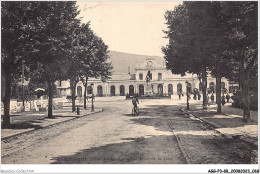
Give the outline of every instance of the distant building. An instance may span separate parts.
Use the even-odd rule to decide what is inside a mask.
[[[87,95],[92,94],[92,89],[90,85],[93,82],[93,92],[95,96],[124,96],[128,93],[131,97],[135,94],[144,95],[171,95],[186,94],[186,89],[188,89],[189,94],[193,92],[196,87],[198,91],[201,91],[199,80],[196,76],[189,74],[185,76],[175,75],[168,71],[162,58],[160,62],[154,58],[149,57],[145,59],[140,59],[138,61],[143,63],[136,63],[135,66],[134,72],[130,72],[130,67],[124,68],[128,72],[114,72],[110,79],[103,83],[100,79],[89,79],[88,84],[87,91]],[[69,83],[68,81],[62,81],[56,82],[57,88],[61,96],[65,97],[70,94]],[[208,93],[216,93],[216,79],[209,76],[207,80],[208,82]],[[76,93],[77,97],[83,97],[84,91],[84,87],[81,81],[76,85]],[[228,91],[225,89],[229,89],[229,84],[226,78],[222,78],[222,83],[223,93]],[[185,81],[189,81],[188,88],[186,85]],[[113,62],[111,63],[115,66]]]

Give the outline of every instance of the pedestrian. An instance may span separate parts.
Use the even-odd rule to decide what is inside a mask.
[[[228,94],[226,95],[227,103],[229,103],[230,95]]]
[[[206,96],[207,100],[207,105],[210,106],[208,93]]]
[[[130,97],[128,93],[126,95],[126,99],[129,99]]]
[[[214,94],[212,92],[211,98],[211,102],[213,105],[214,101]]]
[[[197,95],[195,91],[194,95],[193,99],[194,97],[194,100],[197,100]]]
[[[198,100],[200,100],[201,96],[199,92],[198,95]]]
[[[225,96],[223,94],[222,99],[222,104],[224,107],[225,103]]]
[[[191,94],[189,93],[186,95],[188,96],[188,100],[190,100],[191,96]]]
[[[181,100],[181,94],[177,94],[179,95],[179,100]]]

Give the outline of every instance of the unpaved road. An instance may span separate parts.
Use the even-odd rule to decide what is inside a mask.
[[[51,127],[34,131],[28,134],[24,134],[8,141],[2,141],[2,163],[5,164],[64,164],[68,163],[75,164],[135,164],[139,163],[144,164],[177,164],[194,163],[192,164],[207,163],[213,164],[220,163],[224,164],[231,163],[255,163],[254,159],[254,149],[248,145],[233,139],[228,139],[215,132],[215,130],[200,121],[186,116],[179,110],[182,104],[169,100],[166,99],[162,100],[142,100],[140,107],[140,116],[131,116],[131,101],[124,101],[126,100],[106,102],[104,101],[96,102],[96,106],[105,108],[103,112],[76,119]]]

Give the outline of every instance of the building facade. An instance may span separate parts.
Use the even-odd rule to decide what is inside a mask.
[[[90,78],[88,82],[87,95],[92,95],[92,88],[93,86],[93,94],[97,97],[120,96],[124,96],[128,94],[132,96],[136,94],[141,95],[173,95],[186,94],[187,90],[190,94],[196,89],[201,92],[200,84],[198,77],[190,74],[188,74],[185,76],[176,75],[172,74],[169,70],[167,70],[164,63],[160,64],[160,63],[151,58],[147,58],[142,64],[136,65],[134,73],[119,73],[115,72],[106,82],[103,82],[99,79]],[[56,85],[61,97],[66,97],[70,95],[69,81],[58,81]],[[209,76],[207,82],[208,80],[208,93],[216,93],[216,79]],[[84,93],[84,86],[82,82],[79,82],[76,87],[76,95],[78,98],[83,97]],[[229,88],[229,84],[227,79],[222,78],[222,91],[226,93]],[[90,84],[93,84],[92,87]]]

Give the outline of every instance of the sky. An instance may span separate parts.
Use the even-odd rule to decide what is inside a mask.
[[[82,17],[82,22],[85,23],[90,22],[91,29],[109,46],[109,50],[142,55],[163,56],[161,49],[162,46],[166,46],[169,40],[162,37],[166,36],[162,31],[167,29],[166,22],[164,15],[167,10],[173,10],[175,6],[176,6],[182,2],[121,2],[120,2],[86,2],[82,1],[76,3],[81,11],[79,17]]]

